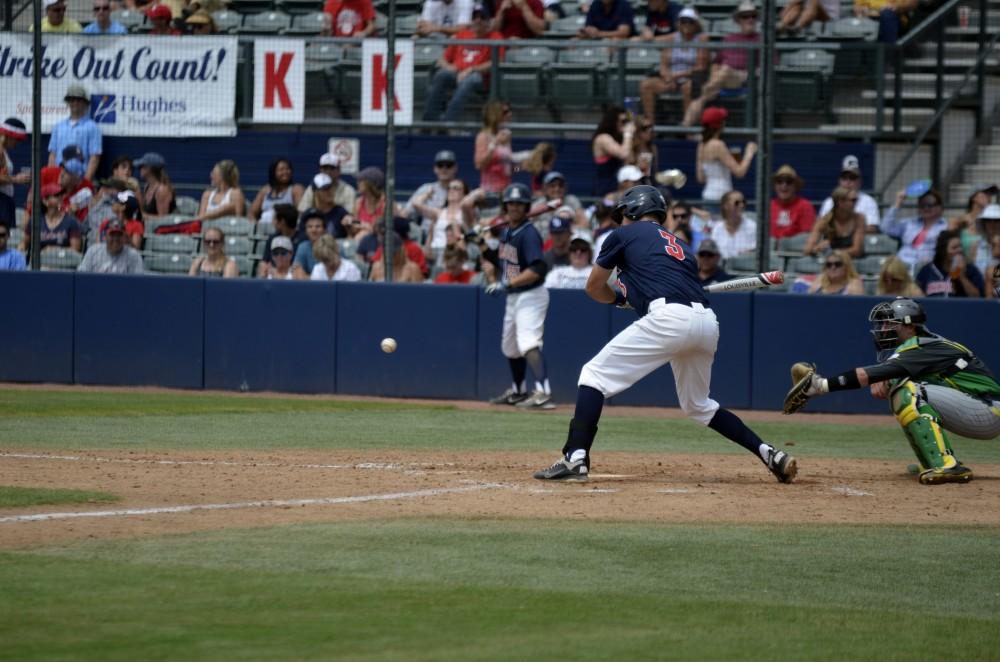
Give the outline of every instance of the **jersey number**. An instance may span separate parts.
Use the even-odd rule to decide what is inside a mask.
[[[670,256],[678,260],[683,261],[685,257],[684,250],[677,242],[675,236],[664,230],[659,230],[659,233],[662,238],[666,240],[665,252]]]

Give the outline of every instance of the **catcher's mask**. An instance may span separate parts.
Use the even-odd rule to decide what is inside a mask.
[[[624,218],[635,220],[647,215],[657,216],[661,222],[666,219],[667,207],[665,199],[662,194],[657,188],[647,185],[640,185],[630,188],[625,192],[612,212],[612,218],[620,224]]]
[[[873,307],[869,315],[869,320],[872,324],[871,330],[876,348],[880,354],[893,350],[899,345],[899,327],[903,324],[909,324],[918,327],[918,331],[925,331],[926,313],[918,303],[911,299],[901,297],[889,302],[882,302]]]

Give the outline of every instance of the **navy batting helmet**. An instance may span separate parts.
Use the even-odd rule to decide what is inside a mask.
[[[895,349],[899,344],[898,329],[901,324],[907,324],[914,325],[923,329],[927,316],[921,305],[912,299],[900,297],[892,301],[879,303],[872,309],[869,315],[869,320],[872,324],[871,330],[876,348],[881,352]]]
[[[501,202],[502,208],[509,202],[518,202],[527,205],[531,204],[531,193],[526,185],[519,183],[514,183],[507,186],[502,193]]]
[[[663,196],[657,188],[649,185],[637,185],[626,191],[619,201],[613,212],[613,219],[620,223],[625,218],[635,220],[648,215],[655,215],[659,217],[661,222],[666,219],[667,205]]]

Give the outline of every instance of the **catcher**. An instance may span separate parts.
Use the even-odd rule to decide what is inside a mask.
[[[892,409],[919,462],[919,482],[926,485],[954,482],[969,482],[973,476],[972,471],[957,461],[945,430],[970,438],[991,439],[1000,435],[1000,384],[986,365],[967,348],[933,333],[926,328],[926,313],[918,303],[907,297],[877,304],[870,312],[869,319],[880,362],[875,365],[855,368],[829,379],[821,376],[813,364],[797,363],[792,367],[793,386],[784,400],[784,414],[791,414],[801,409],[810,398],[833,391],[869,387],[873,397],[890,400]]]

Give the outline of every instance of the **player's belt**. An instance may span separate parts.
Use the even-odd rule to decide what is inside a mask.
[[[702,308],[711,308],[708,303],[695,302],[676,300],[668,300],[663,297],[650,301],[648,308],[650,311],[668,304],[678,304],[687,306],[695,309]]]

